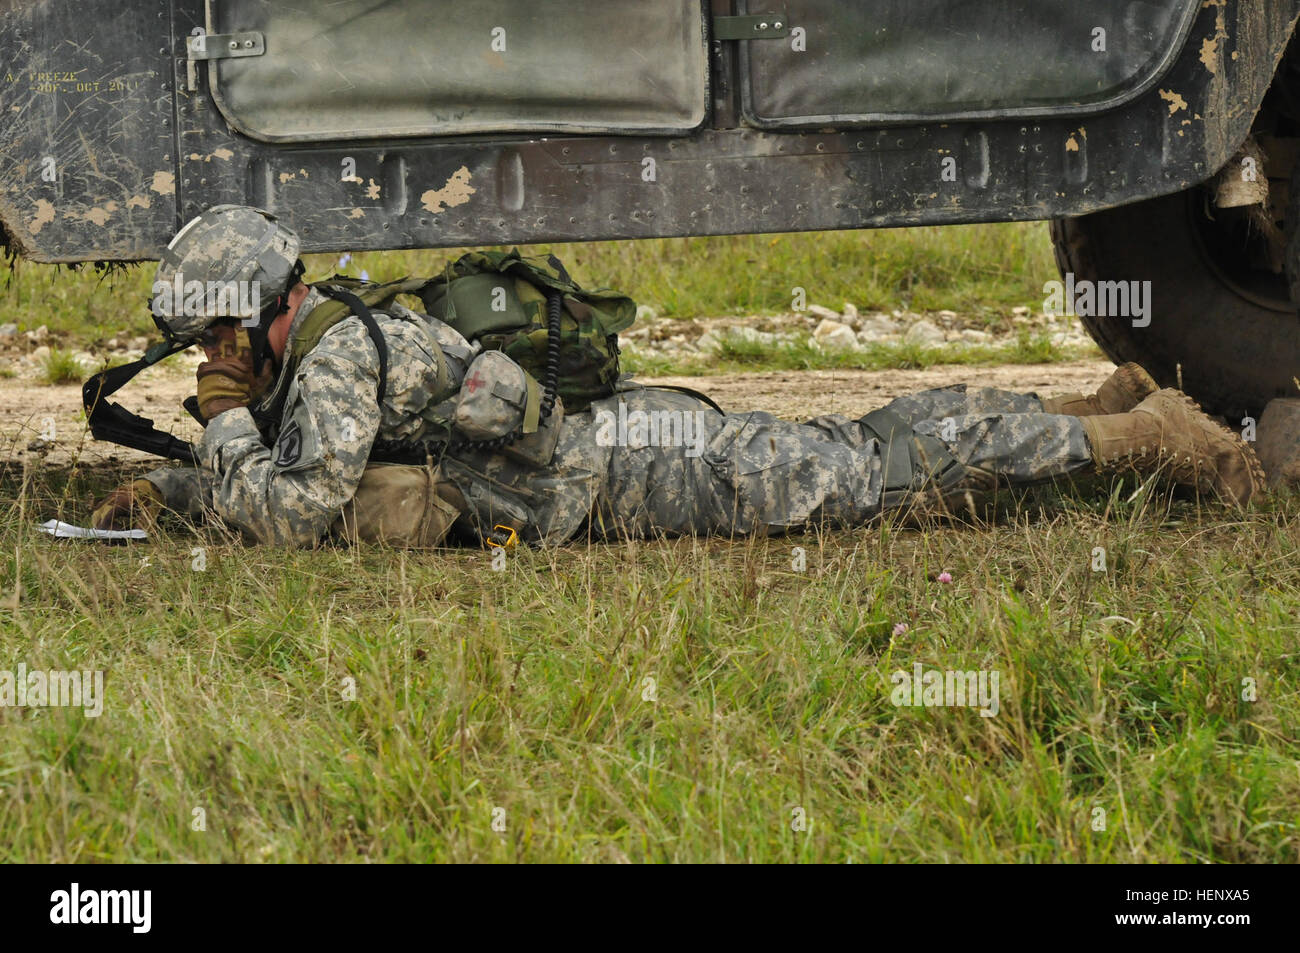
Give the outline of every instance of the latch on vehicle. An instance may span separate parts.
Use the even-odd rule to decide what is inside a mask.
[[[265,45],[263,33],[256,31],[225,34],[198,34],[188,37],[187,42],[188,59],[192,61],[257,56],[265,54]]]
[[[790,30],[787,18],[783,12],[757,15],[716,16],[712,18],[713,40],[723,40],[779,39],[788,36]]]

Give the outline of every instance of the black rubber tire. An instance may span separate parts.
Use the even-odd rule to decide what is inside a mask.
[[[1300,376],[1300,319],[1293,303],[1286,312],[1287,281],[1279,275],[1277,288],[1259,297],[1227,276],[1215,265],[1196,218],[1204,209],[1204,192],[1197,189],[1083,216],[1052,221],[1051,232],[1060,273],[1072,272],[1076,279],[1152,281],[1152,319],[1149,326],[1136,329],[1128,318],[1080,317],[1081,322],[1108,357],[1118,363],[1135,360],[1163,386],[1177,386],[1180,363],[1184,390],[1209,411],[1235,420],[1248,414],[1256,417],[1272,397],[1300,397],[1295,379]]]

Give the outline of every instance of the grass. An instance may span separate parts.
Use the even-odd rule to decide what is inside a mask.
[[[293,552],[245,547],[208,529],[174,528],[151,545],[123,548],[57,543],[33,533],[36,519],[83,516],[84,503],[122,474],[52,470],[27,476],[7,469],[0,529],[0,643],[6,667],[105,669],[108,699],[98,720],[71,709],[0,709],[0,860],[15,861],[932,861],[1295,862],[1300,844],[1295,619],[1300,612],[1300,501],[1285,498],[1244,517],[1126,487],[1096,497],[1041,491],[1009,504],[1001,522],[988,528],[878,528],[734,542],[685,540],[514,551],[500,573],[480,551],[401,553],[369,548]],[[1000,713],[988,719],[967,708],[894,707],[890,675],[925,668],[999,671]],[[1094,572],[1097,546],[1106,548],[1106,572]]]
[[[1034,334],[1023,328],[1014,343],[1008,345],[927,347],[916,343],[879,343],[854,350],[819,347],[806,337],[769,343],[732,334],[720,335],[721,346],[711,354],[689,354],[678,357],[642,348],[635,342],[622,343],[621,365],[625,371],[643,376],[696,375],[766,370],[889,369],[923,369],[937,365],[1042,364],[1099,356],[1096,347],[1068,349],[1053,344],[1046,333]]]
[[[619,288],[668,317],[773,314],[791,310],[796,287],[805,289],[807,303],[839,308],[848,300],[863,310],[953,310],[982,313],[1041,304],[1043,283],[1057,277],[1045,223],[1008,224],[631,241],[525,246],[526,253],[557,253],[581,284]],[[0,294],[6,317],[28,330],[42,325],[80,341],[102,340],[121,333],[156,336],[147,308],[155,266],[152,262],[112,274],[19,262]],[[409,274],[433,274],[466,249],[356,253],[343,272],[382,280]],[[309,255],[307,280],[316,281],[334,272],[339,255]]]
[[[52,347],[42,362],[41,375],[45,382],[51,385],[57,385],[80,384],[85,375],[86,370],[72,352]]]

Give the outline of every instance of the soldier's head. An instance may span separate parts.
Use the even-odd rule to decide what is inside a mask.
[[[268,335],[277,317],[289,311],[291,297],[303,274],[298,236],[269,212],[248,206],[217,205],[201,213],[184,226],[167,246],[156,272],[150,308],[157,326],[173,343],[199,342],[210,346],[226,327],[246,329],[257,370],[271,353]]]

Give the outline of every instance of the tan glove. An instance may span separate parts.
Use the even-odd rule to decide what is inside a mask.
[[[216,359],[201,363],[196,371],[197,383],[197,395],[200,413],[209,421],[226,410],[247,406],[270,385],[272,374],[270,362],[266,362],[260,378],[254,376],[251,346],[246,329],[237,327],[234,342],[223,341]]]
[[[162,493],[147,479],[138,479],[130,484],[118,488],[106,497],[94,511],[91,520],[93,528],[103,530],[122,530],[134,528],[148,529],[152,527],[165,504]]]

